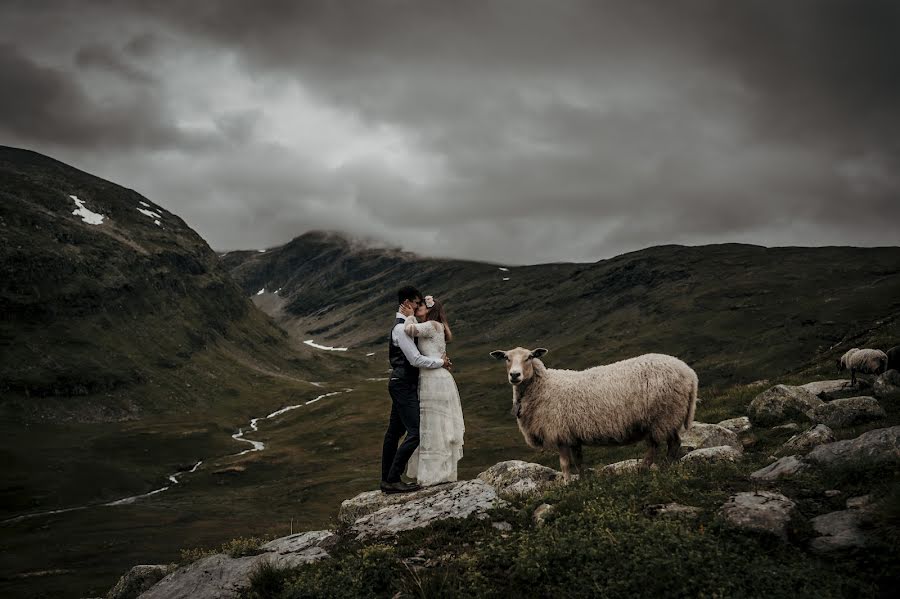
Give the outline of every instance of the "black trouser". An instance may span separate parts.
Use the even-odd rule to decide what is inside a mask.
[[[418,393],[418,380],[392,377],[389,383],[388,388],[392,403],[392,407],[388,427],[384,437],[382,460],[382,480],[389,482],[398,482],[411,456],[419,445],[420,407]],[[405,432],[406,438],[398,449],[398,442]]]

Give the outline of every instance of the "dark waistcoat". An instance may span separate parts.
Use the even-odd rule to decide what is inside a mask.
[[[412,366],[398,345],[395,344],[392,337],[393,327],[389,336],[389,362],[392,368],[391,378],[399,378],[411,381],[417,381],[419,376],[419,369]],[[394,326],[405,323],[405,319],[397,318]]]

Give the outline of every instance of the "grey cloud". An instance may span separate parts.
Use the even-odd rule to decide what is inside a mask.
[[[124,60],[120,53],[108,44],[95,43],[82,46],[75,55],[75,61],[78,66],[86,68],[95,68],[113,73],[134,82],[141,83],[152,83],[154,80],[153,76]]]

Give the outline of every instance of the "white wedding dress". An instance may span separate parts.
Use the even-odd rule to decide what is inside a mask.
[[[416,478],[420,485],[426,486],[457,480],[457,462],[463,456],[464,424],[458,388],[451,373],[445,368],[432,369],[420,369],[419,384],[420,416],[420,444],[408,462],[406,474],[411,478]],[[431,357],[440,358],[447,352],[443,326],[433,321],[415,324],[416,335],[419,339],[418,348],[422,354]]]

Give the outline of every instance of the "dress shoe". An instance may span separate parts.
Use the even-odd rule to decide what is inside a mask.
[[[418,485],[409,483],[405,483],[401,481],[391,482],[381,481],[380,488],[382,492],[389,494],[402,493],[406,493],[420,490],[422,488]]]

